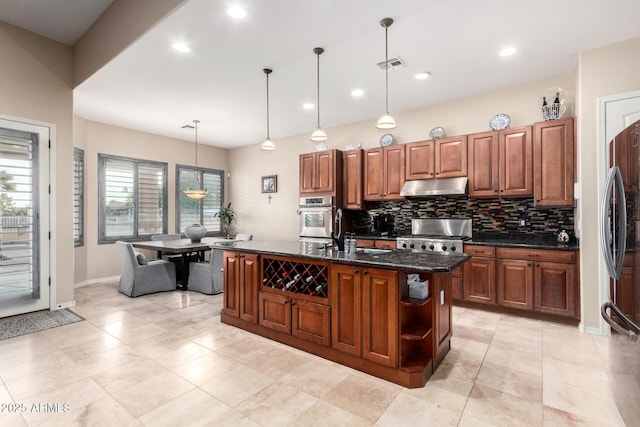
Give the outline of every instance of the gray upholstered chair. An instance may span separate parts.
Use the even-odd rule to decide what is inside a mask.
[[[163,260],[155,260],[149,261],[145,264],[143,258],[137,256],[130,242],[117,241],[116,246],[119,252],[121,261],[121,276],[118,291],[131,297],[136,297],[142,295],[158,292],[176,290],[176,278],[175,267],[173,263]]]
[[[217,294],[223,292],[223,251],[219,250],[211,250],[209,262],[189,262],[189,268],[188,289],[206,294]]]
[[[240,233],[235,236],[235,240],[244,241],[248,241],[252,240],[252,234],[244,234]]]

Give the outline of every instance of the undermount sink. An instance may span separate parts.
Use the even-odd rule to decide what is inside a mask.
[[[391,249],[368,248],[356,248],[356,252],[368,254],[379,254],[388,253],[392,251]]]

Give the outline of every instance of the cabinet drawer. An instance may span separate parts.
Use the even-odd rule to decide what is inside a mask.
[[[564,263],[575,263],[576,254],[574,251],[538,250],[534,250],[523,248],[497,248],[496,254],[496,258],[515,259],[537,261],[544,261]]]
[[[375,246],[375,241],[372,239],[357,239],[357,247],[372,248]]]
[[[376,240],[375,243],[375,247],[378,248],[396,249],[397,247],[397,242],[394,240]]]
[[[464,245],[464,253],[474,256],[489,257],[495,257],[495,248],[491,246],[468,245]]]

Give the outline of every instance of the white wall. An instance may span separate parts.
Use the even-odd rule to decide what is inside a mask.
[[[578,180],[581,184],[581,196],[579,214],[582,224],[581,249],[581,273],[582,325],[587,331],[598,333],[602,331],[603,325],[599,314],[600,300],[600,286],[608,287],[608,280],[602,283],[602,265],[598,229],[598,215],[599,201],[605,172],[603,164],[599,163],[598,152],[602,153],[604,141],[598,141],[597,114],[597,103],[599,97],[632,91],[640,89],[640,37],[584,52],[580,55],[578,77],[579,99],[577,104],[578,130]]]
[[[175,229],[175,164],[193,165],[195,152],[194,139],[185,141],[141,132],[86,120],[76,116],[74,120],[74,139],[77,147],[85,149],[85,246],[75,248],[76,267],[75,272],[75,283],[78,284],[120,275],[120,261],[114,244],[98,244],[98,153],[164,162],[168,163],[168,232],[173,233]],[[199,144],[198,149],[198,165],[201,167],[228,171],[228,150]],[[229,194],[229,185],[225,175],[225,195]],[[193,132],[184,131],[192,138]]]
[[[55,244],[51,249],[55,261],[52,267],[52,279],[56,286],[56,304],[73,302],[73,257],[67,256],[73,249],[73,155],[72,132],[72,49],[68,46],[4,23],[0,21],[0,114],[56,124],[55,163],[50,166],[55,172],[55,185],[52,189],[55,193],[56,205],[51,207],[56,220],[51,226]]]
[[[276,150],[272,152],[263,152],[258,144],[230,150],[229,167],[232,173],[230,181],[232,202],[238,213],[238,231],[252,233],[256,239],[270,239],[293,240],[297,238],[297,222],[299,154],[315,151],[315,144],[309,141],[310,133],[276,140]],[[443,126],[448,136],[473,133],[490,130],[489,121],[492,116],[499,113],[507,113],[511,118],[511,127],[530,124],[542,120],[537,105],[540,94],[550,87],[560,87],[568,90],[566,117],[573,116],[574,110],[575,82],[573,76],[567,76],[431,107],[395,114],[398,127],[392,131],[399,144],[429,139],[429,130],[437,126]],[[346,145],[362,143],[364,148],[378,147],[380,136],[385,133],[375,128],[377,117],[367,121],[326,129],[330,148],[344,149]],[[269,203],[268,194],[261,194],[261,176],[278,174],[278,191]]]

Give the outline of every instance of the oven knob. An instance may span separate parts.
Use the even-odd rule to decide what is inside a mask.
[[[412,248],[413,250],[415,246],[412,242],[410,245],[411,250]]]
[[[442,251],[446,251],[447,250],[447,246],[443,245],[442,247]]]
[[[407,244],[406,243],[402,243],[402,247],[405,248],[407,248]]]
[[[426,249],[426,245],[424,243],[422,246],[421,244],[421,249],[424,250]]]
[[[433,251],[435,248],[435,247],[432,243],[429,247],[429,249]]]
[[[456,247],[454,246],[452,246],[450,250],[452,251],[456,251]]]

